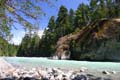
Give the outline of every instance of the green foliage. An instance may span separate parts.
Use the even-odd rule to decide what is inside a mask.
[[[30,52],[31,43],[31,39],[30,34],[26,34],[22,41],[20,46],[18,50],[17,56],[29,56],[29,54],[31,51]]]
[[[17,46],[13,45],[8,43],[7,40],[3,39],[4,38],[0,37],[0,56],[16,56],[17,50]]]
[[[28,40],[30,41],[28,41],[25,39],[24,38],[26,38],[26,35],[23,39],[23,40],[18,51],[18,56],[52,56],[55,51],[55,46],[57,41],[60,37],[68,34],[74,31],[73,28],[74,11],[71,9],[69,14],[68,15],[67,9],[63,6],[61,6],[58,14],[57,20],[56,21],[54,16],[53,15],[50,19],[47,27],[44,31],[44,34],[40,40],[39,39],[39,38],[34,35],[32,36],[34,37],[28,38],[27,36]],[[28,48],[27,45],[30,44],[30,45]],[[26,55],[27,54],[29,55]]]
[[[0,0],[0,36],[4,38],[5,40],[8,36],[12,35],[10,33],[11,28],[13,27],[15,23],[20,24],[25,28],[29,30],[33,29],[34,28],[33,24],[34,26],[34,23],[29,21],[29,19],[32,19],[32,21],[37,21],[44,12],[41,10],[41,6],[36,4],[41,4],[39,3],[44,2],[48,3],[48,1],[46,0],[42,1],[44,0]],[[16,26],[15,26],[16,28],[18,27]]]
[[[76,28],[75,27],[75,32],[77,32],[80,30],[77,28],[83,29],[84,26],[88,27],[91,26],[91,29],[94,28],[93,26],[102,19],[107,18],[116,18],[120,17],[119,13],[120,9],[119,2],[118,0],[90,0],[90,4],[89,5],[81,4],[80,5],[76,11],[75,14],[74,24]],[[109,57],[109,53],[114,55],[115,54],[120,55],[118,54],[119,52],[118,48],[119,44],[120,43],[116,42],[118,40],[111,42],[113,43],[112,45],[106,46],[106,47],[100,44],[104,43],[102,44],[108,44],[104,42],[107,40],[102,39],[104,40],[99,40],[92,42],[93,39],[91,39],[91,35],[89,35],[93,32],[89,30],[90,31],[86,30],[88,31],[83,34],[84,37],[81,39],[80,40],[81,42],[79,43],[75,43],[79,46],[72,47],[71,52],[72,50],[72,58],[75,59],[83,59],[87,60],[85,59],[94,60],[108,60],[112,59],[107,57]],[[115,33],[115,35],[120,35],[116,33]],[[114,40],[115,36],[113,39]],[[98,30],[100,30],[99,28]],[[113,44],[115,44],[114,46]],[[111,48],[109,47],[111,46]],[[93,25],[90,25],[91,24]]]
[[[52,16],[49,21],[47,29],[44,31],[44,34],[41,40],[40,45],[41,53],[44,53],[43,57],[44,56],[50,56],[54,53],[55,49],[55,45],[57,40],[56,37],[57,37],[56,33],[56,29],[55,18],[56,17]]]
[[[8,51],[8,49],[11,53],[11,50],[13,50],[12,54],[13,52],[14,54],[14,50],[11,48],[16,47],[13,45],[10,45],[8,42],[12,36],[12,34],[10,32],[11,29],[15,27],[16,30],[17,28],[17,26],[14,26],[15,23],[20,24],[25,27],[24,28],[25,30],[29,30],[30,34],[31,34],[31,31],[34,30],[35,26],[33,26],[35,21],[37,22],[41,15],[41,14],[45,14],[42,10],[40,5],[37,4],[41,4],[39,3],[44,2],[48,4],[51,4],[50,1],[46,0],[0,0],[0,39],[1,37],[0,42],[0,47],[3,49],[0,49],[0,54],[3,55],[10,54],[7,52],[5,52],[5,50]],[[34,36],[33,40],[31,42],[31,37],[30,35],[30,39],[26,34],[25,38],[20,46],[19,50],[18,51],[18,55],[20,51],[21,55],[23,54],[21,53],[27,50],[33,45],[34,45],[34,48],[39,46],[39,43],[38,36]],[[31,23],[29,20],[30,18],[32,21]],[[16,48],[15,50],[15,54],[16,54]],[[25,54],[27,55],[27,51]],[[29,40],[26,39],[28,38]],[[28,41],[29,43],[26,42]],[[12,46],[13,46],[14,47],[10,47]],[[7,48],[4,48],[5,47]]]
[[[87,54],[83,53],[85,54],[81,55],[80,59],[83,60],[97,60],[96,57],[97,55],[95,53],[91,53]]]
[[[73,9],[70,9],[69,14],[69,19],[70,29],[70,33],[74,31],[75,27],[74,24],[74,20],[75,16],[74,18],[75,15]]]
[[[58,13],[58,17],[56,21],[57,33],[56,31],[57,35],[57,38],[64,36],[67,34],[69,34],[71,29],[69,20],[68,11],[64,6],[61,6],[59,12]]]
[[[28,53],[32,55],[30,56],[38,56],[39,54],[39,49],[40,37],[36,34],[34,34],[32,38],[30,48],[29,47],[30,53]]]
[[[82,4],[79,5],[78,9],[77,9],[75,14],[74,25],[75,27],[79,27],[80,29],[84,26],[86,26],[89,22],[89,16],[88,18],[89,14],[89,6],[82,3]]]
[[[1,43],[0,48],[0,54],[1,56],[5,54],[4,46],[5,48],[7,45],[7,41],[1,37],[0,38],[0,45]]]
[[[120,42],[119,42],[114,39],[110,40],[109,40],[104,43],[107,43],[103,46],[102,44],[100,47],[96,53],[96,54],[100,54],[102,56],[102,60],[119,60],[120,53],[119,55],[120,51]]]

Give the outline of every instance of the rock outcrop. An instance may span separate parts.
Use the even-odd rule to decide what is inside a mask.
[[[74,42],[79,45],[80,45],[80,52],[83,53],[93,52],[97,53],[95,52],[101,52],[98,50],[102,47],[100,46],[103,45],[105,46],[106,45],[106,41],[117,40],[119,40],[120,38],[120,19],[104,19],[102,20],[101,20],[98,22],[93,23],[86,27],[83,27],[79,32],[70,34],[60,38],[57,43],[56,47],[56,51],[55,54],[56,58],[61,59],[70,59],[70,55],[74,55],[75,54],[71,52],[71,43],[73,46],[73,42]],[[78,55],[76,55],[78,58],[79,60],[80,53],[78,57]],[[100,56],[99,58],[101,59]]]

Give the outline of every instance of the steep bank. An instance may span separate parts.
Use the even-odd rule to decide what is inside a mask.
[[[107,60],[116,61],[120,61],[119,57],[120,57],[120,26],[120,19],[104,19],[97,22],[93,23],[86,27],[82,28],[79,32],[71,34],[65,36],[60,38],[57,43],[56,48],[56,53],[55,53],[57,58],[60,59],[75,59],[80,60],[78,59],[95,60]]]

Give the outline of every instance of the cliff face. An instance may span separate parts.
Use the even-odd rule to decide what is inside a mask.
[[[120,56],[120,19],[105,19],[98,22],[96,22],[86,27],[82,28],[79,32],[71,34],[65,36],[60,38],[57,43],[56,48],[55,56],[59,59],[75,59],[80,60],[78,59],[96,60],[118,60]]]

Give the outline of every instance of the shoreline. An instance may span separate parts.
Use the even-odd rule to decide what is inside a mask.
[[[86,80],[119,80],[120,78],[120,73],[119,71],[105,70],[92,70],[87,67],[80,67],[80,69],[64,69],[55,67],[49,68],[51,67],[33,67],[17,66],[9,64],[8,62],[3,59],[0,59],[0,80],[83,80],[81,79]],[[7,67],[9,68],[6,68]]]

